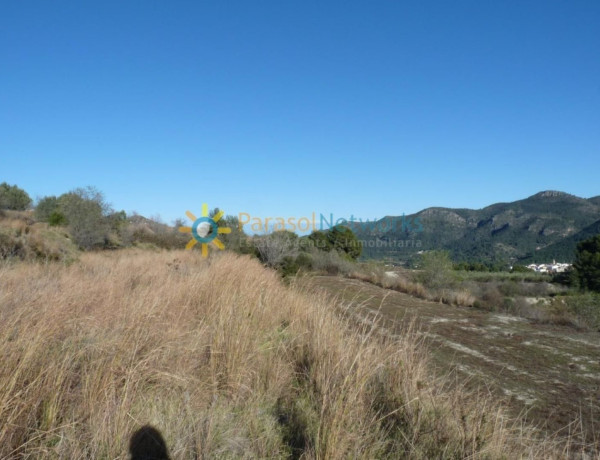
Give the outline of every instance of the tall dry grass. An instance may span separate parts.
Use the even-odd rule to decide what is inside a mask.
[[[374,263],[365,265],[361,270],[351,271],[347,276],[351,278],[371,283],[380,287],[406,293],[413,296],[424,299],[444,303],[450,305],[456,305],[468,307],[473,307],[476,301],[476,297],[467,290],[454,288],[432,289],[417,281],[411,279],[403,273],[395,272],[394,277],[388,274],[383,266]]]
[[[551,443],[534,441],[531,432],[508,420],[501,409],[487,398],[452,389],[433,379],[418,341],[409,332],[400,338],[382,336],[369,327],[357,328],[322,297],[282,285],[279,276],[249,258],[227,254],[204,260],[195,252],[148,253],[132,250],[122,252],[87,254],[71,265],[21,263],[0,266],[0,458],[126,458],[130,434],[148,423],[161,430],[173,458],[510,458],[527,457],[550,458],[557,455]]]

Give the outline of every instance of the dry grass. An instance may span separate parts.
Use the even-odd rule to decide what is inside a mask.
[[[46,223],[35,222],[30,211],[16,211],[2,210],[0,214],[0,260],[11,259],[20,259],[48,261],[61,261],[69,263],[78,257],[79,251],[64,229],[57,227],[49,227]]]
[[[396,272],[394,277],[387,274],[384,268],[375,264],[370,264],[360,270],[350,272],[347,277],[372,283],[383,288],[405,293],[420,298],[428,300],[437,301],[451,305],[456,305],[468,307],[474,307],[477,298],[465,289],[450,288],[444,289],[428,289],[423,284],[410,279],[402,273]]]
[[[507,421],[501,409],[488,398],[455,390],[431,378],[419,343],[410,332],[399,338],[379,335],[373,327],[357,328],[322,297],[283,285],[276,273],[265,270],[257,261],[227,253],[205,260],[195,252],[148,252],[129,250],[111,253],[85,254],[72,265],[20,263],[0,265],[0,458],[126,458],[129,438],[137,428],[150,423],[162,432],[173,458],[508,458],[557,456],[552,443],[534,441],[531,432]]]

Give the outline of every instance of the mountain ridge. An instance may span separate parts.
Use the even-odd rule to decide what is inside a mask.
[[[363,241],[363,253],[366,258],[389,259],[406,263],[420,250],[448,250],[455,261],[505,262],[514,263],[529,261],[543,262],[553,255],[566,257],[580,239],[576,235],[581,233],[580,238],[595,231],[595,223],[600,220],[600,196],[584,198],[557,190],[544,190],[521,200],[494,203],[479,209],[435,207],[429,207],[407,216],[387,216],[370,226],[357,222],[349,224],[359,239]]]

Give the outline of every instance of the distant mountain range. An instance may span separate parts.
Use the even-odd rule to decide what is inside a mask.
[[[496,203],[479,210],[432,207],[411,215],[401,216],[388,216],[376,222],[351,224],[352,229],[363,242],[363,257],[408,262],[418,251],[439,249],[448,250],[455,261],[507,262],[511,263],[550,262],[554,259],[561,262],[571,262],[577,242],[600,233],[600,196],[585,199],[559,191],[543,191],[523,200],[507,203]]]

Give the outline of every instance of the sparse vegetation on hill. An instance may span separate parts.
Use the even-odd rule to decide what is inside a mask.
[[[29,211],[0,211],[0,260],[23,259],[31,260],[71,262],[77,258],[79,252],[77,246],[71,241],[70,236],[64,229],[51,227],[44,223],[36,222]]]

